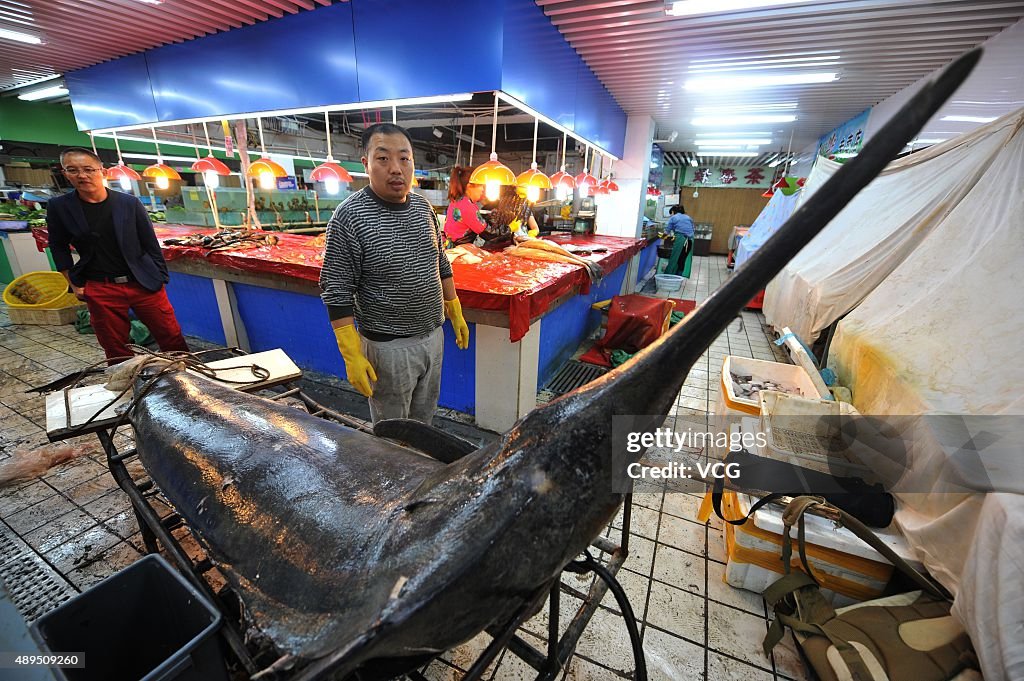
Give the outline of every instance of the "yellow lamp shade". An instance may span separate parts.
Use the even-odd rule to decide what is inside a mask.
[[[165,164],[158,162],[146,168],[143,172],[143,176],[158,180],[162,178],[168,180],[181,180],[179,173]]]
[[[191,169],[197,172],[204,173],[214,173],[223,176],[229,175],[231,171],[223,162],[209,154],[207,157],[198,160],[192,164]]]
[[[489,184],[506,185],[516,185],[516,176],[509,168],[498,161],[496,153],[492,152],[490,160],[477,167],[472,174],[469,181],[472,184],[481,184],[485,186]]]
[[[310,174],[310,179],[315,182],[327,182],[331,181],[341,183],[346,183],[354,181],[351,174],[343,167],[331,160],[329,160],[315,168]]]
[[[141,177],[137,171],[126,165],[121,161],[116,165],[106,170],[106,179],[113,181],[121,180],[122,178],[126,178],[129,180],[140,180]]]
[[[541,190],[547,190],[552,188],[551,180],[542,172],[536,169],[536,166],[518,175],[516,179],[516,185],[527,189],[534,187]]]
[[[289,174],[281,165],[265,157],[261,157],[250,164],[248,174],[249,176],[259,178],[265,173],[269,173],[274,177],[285,177]]]

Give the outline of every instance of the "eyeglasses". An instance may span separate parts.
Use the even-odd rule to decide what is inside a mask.
[[[102,172],[102,168],[90,167],[79,168],[73,167],[68,168],[63,168],[63,170],[68,176],[87,175],[91,175]]]

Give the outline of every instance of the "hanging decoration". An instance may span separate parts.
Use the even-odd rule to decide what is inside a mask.
[[[118,158],[118,164],[108,169],[105,175],[109,181],[117,181],[122,189],[126,191],[130,191],[132,186],[132,181],[141,181],[141,176],[135,170],[125,164],[119,147],[119,143],[115,131],[112,134]]]
[[[584,164],[582,172],[576,175],[574,179],[576,186],[579,190],[581,198],[588,196],[591,190],[596,184],[596,178],[589,173],[588,166],[589,145],[585,148]]]

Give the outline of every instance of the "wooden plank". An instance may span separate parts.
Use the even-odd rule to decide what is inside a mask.
[[[694,186],[681,188],[681,202],[695,223],[709,223],[713,225],[711,253],[718,254],[726,254],[728,250],[728,241],[734,227],[738,225],[752,225],[769,200],[762,196],[764,189],[722,187],[698,187],[698,198],[692,197]]]
[[[65,391],[50,393],[46,398],[47,437],[52,441],[111,427],[119,418],[124,405],[131,399],[129,393],[114,401],[118,394],[105,389],[102,385],[89,385],[67,391],[71,417],[69,426],[65,404]],[[269,351],[208,362],[207,366],[215,371],[217,378],[211,380],[227,387],[248,392],[289,382],[302,377],[302,372],[282,349],[274,349]],[[270,375],[265,379],[257,381],[252,369],[254,365],[267,370]],[[84,429],[73,429],[87,422],[99,411],[98,416]]]

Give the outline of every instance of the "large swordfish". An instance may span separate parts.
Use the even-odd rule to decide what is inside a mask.
[[[615,514],[623,498],[612,491],[612,417],[618,415],[667,415],[691,366],[745,304],[899,152],[970,72],[981,54],[977,50],[962,57],[912,99],[855,158],[832,177],[747,264],[686,320],[628,363],[584,387],[528,414],[496,443],[447,464],[404,447],[184,373],[165,376],[141,397],[132,417],[139,455],[150,475],[187,522],[239,594],[253,623],[284,652],[303,664],[306,678],[385,669],[395,673],[466,641],[488,627],[504,625],[557,579],[561,569],[588,546]]]

